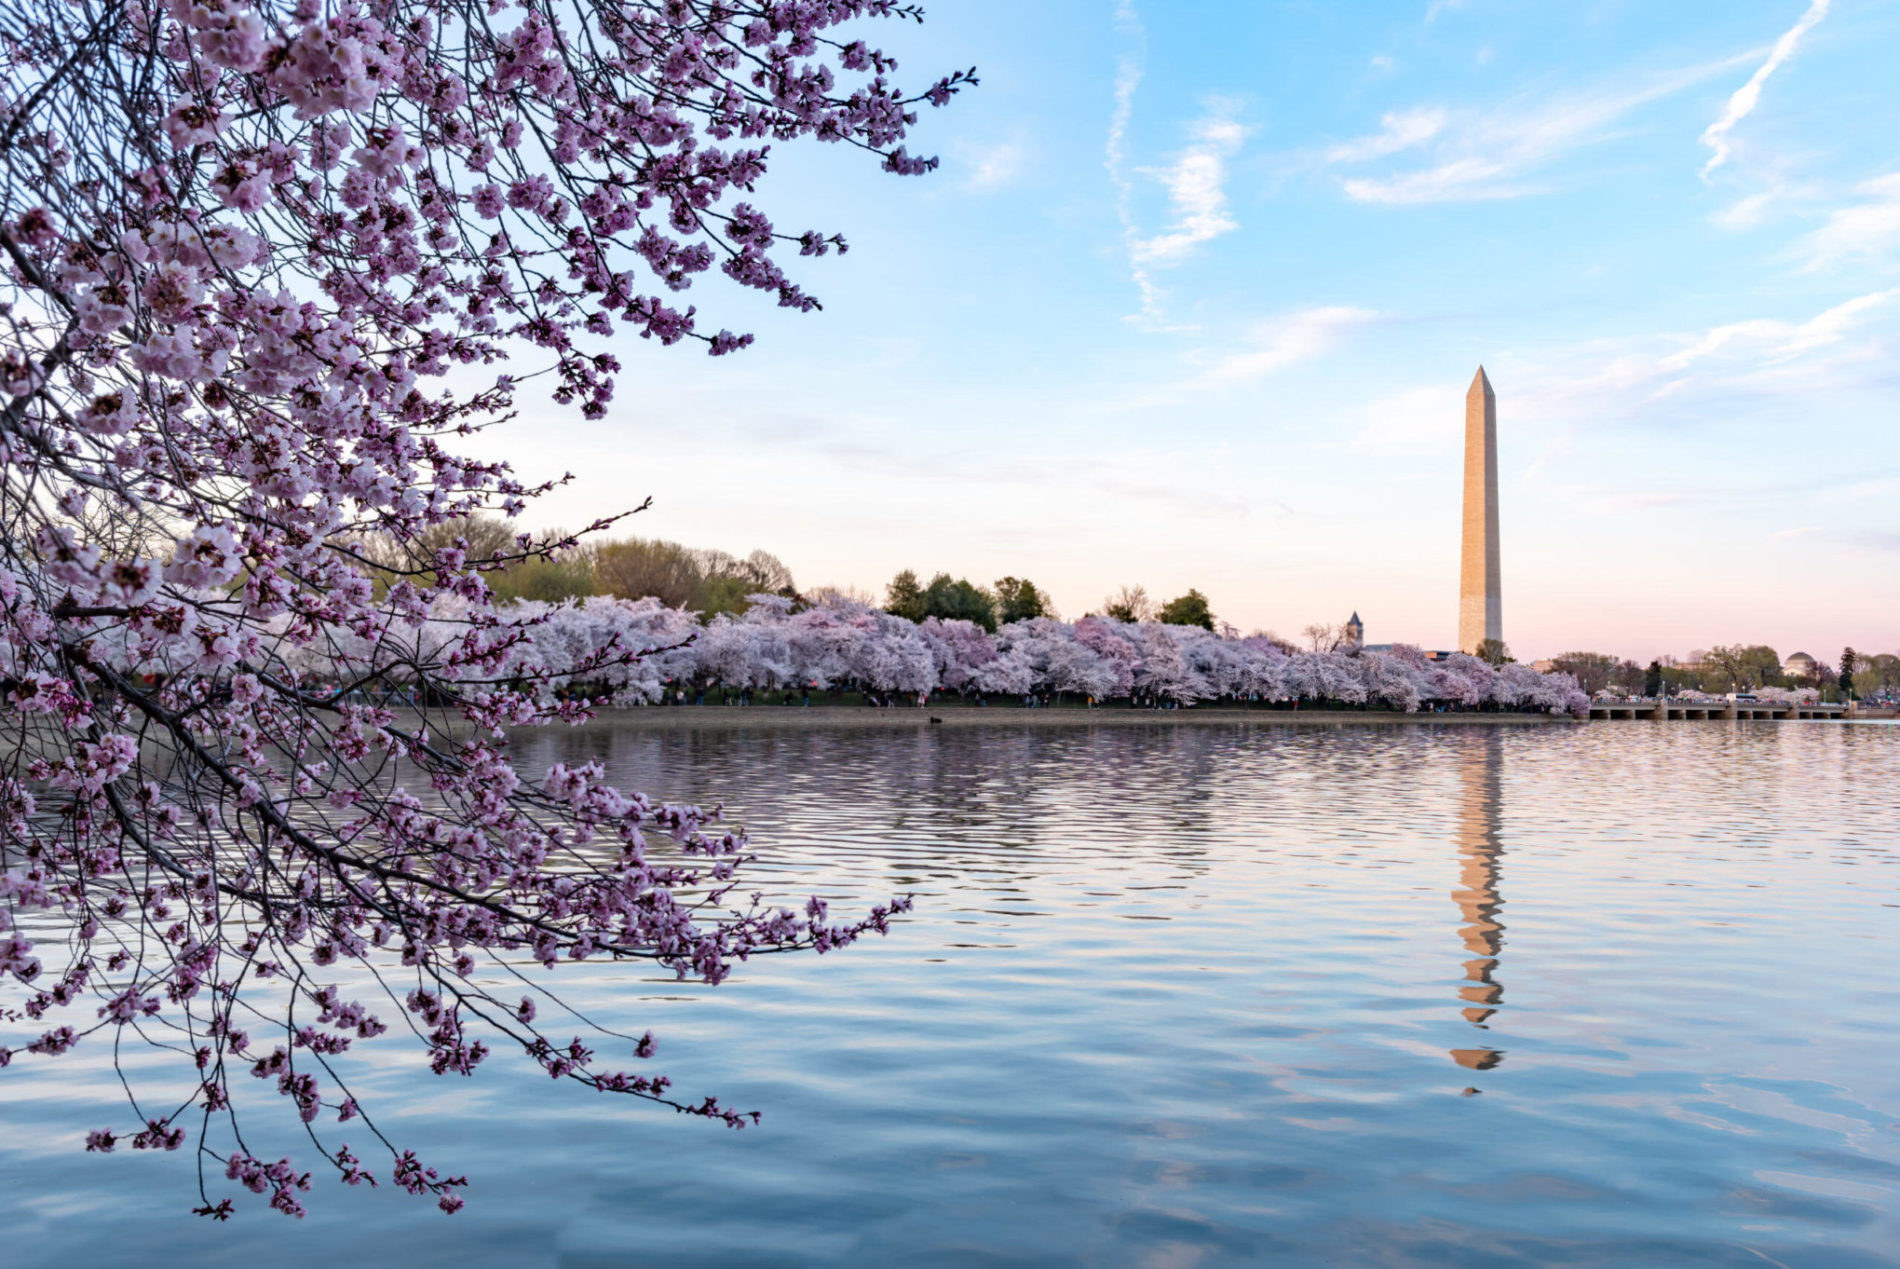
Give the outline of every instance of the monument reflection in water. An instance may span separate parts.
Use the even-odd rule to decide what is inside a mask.
[[[1497,729],[1489,729],[1460,756],[1458,814],[1455,841],[1460,859],[1460,886],[1451,892],[1464,920],[1459,932],[1470,958],[1463,963],[1467,982],[1457,993],[1466,1004],[1462,1016],[1477,1029],[1484,1030],[1503,998],[1503,987],[1496,977],[1506,927],[1498,918],[1504,902],[1499,892],[1501,858],[1504,852],[1500,833],[1502,737]],[[1475,1070],[1491,1070],[1503,1060],[1503,1051],[1488,1046],[1451,1049],[1451,1057],[1461,1066]]]

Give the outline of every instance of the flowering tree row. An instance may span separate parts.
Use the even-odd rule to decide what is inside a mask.
[[[504,658],[502,674],[512,670],[548,687],[604,690],[622,703],[651,703],[687,684],[745,689],[850,687],[885,694],[1041,695],[1063,693],[1100,700],[1129,699],[1189,705],[1206,702],[1321,702],[1407,711],[1436,707],[1587,713],[1588,699],[1567,674],[1543,674],[1515,662],[1497,667],[1463,654],[1435,663],[1418,650],[1293,652],[1267,637],[1228,638],[1195,626],[1086,617],[1072,624],[1041,617],[1003,625],[993,636],[971,621],[928,618],[919,623],[845,599],[831,598],[806,608],[780,596],[756,595],[744,615],[719,614],[703,627],[693,613],[648,601],[598,597],[557,605],[524,602],[505,611],[520,639]],[[410,653],[423,665],[457,644],[461,619],[447,609],[432,620],[409,628]],[[627,653],[602,666],[597,650],[611,646]],[[307,672],[321,677],[332,668],[312,659]]]

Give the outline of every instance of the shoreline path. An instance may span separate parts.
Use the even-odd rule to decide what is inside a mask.
[[[1180,710],[992,707],[980,708],[964,706],[875,708],[862,706],[654,706],[601,710],[595,723],[655,730],[693,730],[833,728],[840,729],[905,729],[978,726],[1099,727],[1209,725],[1276,727],[1388,725],[1512,726],[1563,725],[1578,721],[1563,715],[1506,713],[1410,714],[1397,711],[1193,709]]]

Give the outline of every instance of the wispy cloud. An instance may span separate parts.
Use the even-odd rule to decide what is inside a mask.
[[[1427,166],[1388,174],[1344,179],[1342,189],[1354,201],[1400,205],[1515,198],[1543,191],[1532,177],[1564,154],[1608,139],[1633,112],[1738,65],[1738,58],[1722,62],[1680,70],[1634,86],[1619,85],[1542,104],[1516,99],[1482,112],[1457,112],[1436,108],[1421,108],[1385,115],[1381,132],[1334,148],[1326,157],[1334,165],[1350,165],[1418,150],[1430,151]]]
[[[1767,80],[1793,56],[1803,37],[1828,15],[1832,0],[1811,0],[1809,7],[1791,28],[1778,39],[1768,56],[1746,83],[1731,96],[1722,113],[1702,134],[1701,141],[1713,151],[1701,174],[1705,180],[1730,157],[1729,135],[1738,124],[1756,109]]]
[[[963,181],[964,188],[978,192],[987,192],[1007,185],[1020,173],[1027,157],[1027,149],[1020,140],[1009,140],[985,146],[967,146],[958,153],[961,164],[968,174]]]
[[[1344,191],[1353,201],[1396,205],[1506,199],[1537,192],[1534,187],[1505,180],[1513,174],[1510,164],[1498,161],[1471,157],[1449,161],[1431,168],[1394,177],[1350,179],[1343,183]]]
[[[1807,418],[1817,397],[1844,409],[1847,402],[1877,399],[1889,390],[1893,350],[1900,333],[1900,288],[1855,296],[1804,319],[1762,318],[1726,323],[1702,331],[1587,342],[1528,361],[1499,367],[1493,377],[1510,400],[1512,415],[1570,434],[1629,424],[1664,431],[1704,428],[1732,428],[1737,420],[1794,414]]]
[[[1424,21],[1428,24],[1435,22],[1440,15],[1446,12],[1459,10],[1465,7],[1466,0],[1432,0],[1426,11]]]
[[[1381,117],[1382,131],[1335,147],[1328,151],[1327,160],[1332,163],[1356,163],[1388,156],[1424,143],[1443,131],[1448,117],[1445,110],[1437,108],[1419,108],[1414,110],[1390,112]]]
[[[1261,379],[1284,369],[1319,358],[1336,348],[1351,332],[1381,320],[1385,316],[1374,310],[1345,306],[1313,307],[1255,325],[1242,348],[1220,358],[1205,377],[1208,383],[1240,383]]]
[[[1132,43],[1118,60],[1113,103],[1105,146],[1105,166],[1116,193],[1116,209],[1125,242],[1132,244],[1138,237],[1133,209],[1134,187],[1128,172],[1127,139],[1137,93],[1144,74],[1145,32],[1132,0],[1118,0],[1115,16],[1115,26]],[[1145,268],[1136,261],[1130,271],[1141,296],[1141,313],[1152,317],[1158,310],[1156,291]]]
[[[1783,197],[1784,191],[1779,187],[1751,194],[1712,214],[1710,220],[1721,227],[1734,230],[1744,230],[1753,228],[1762,223],[1767,216],[1769,208]]]
[[[1818,268],[1848,261],[1877,257],[1900,245],[1900,171],[1861,184],[1857,191],[1865,201],[1834,210],[1824,225],[1809,235],[1803,245],[1810,267]]]
[[[1859,296],[1831,308],[1800,324],[1768,319],[1758,319],[1714,327],[1692,345],[1659,360],[1660,367],[1669,371],[1681,370],[1723,349],[1744,348],[1767,364],[1782,362],[1842,342],[1870,311],[1884,307],[1900,293],[1900,288]]]
[[[1240,150],[1249,130],[1232,118],[1231,106],[1216,102],[1207,115],[1192,125],[1190,144],[1166,167],[1140,169],[1141,174],[1159,183],[1168,193],[1171,215],[1169,228],[1151,237],[1132,237],[1131,252],[1138,264],[1172,264],[1187,256],[1197,247],[1240,227],[1230,212],[1225,186],[1227,162]]]

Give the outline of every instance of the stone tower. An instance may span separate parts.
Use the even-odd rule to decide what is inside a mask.
[[[1463,527],[1458,646],[1462,652],[1474,653],[1485,639],[1502,640],[1498,489],[1496,446],[1496,398],[1484,370],[1480,367],[1468,391],[1466,416]]]

